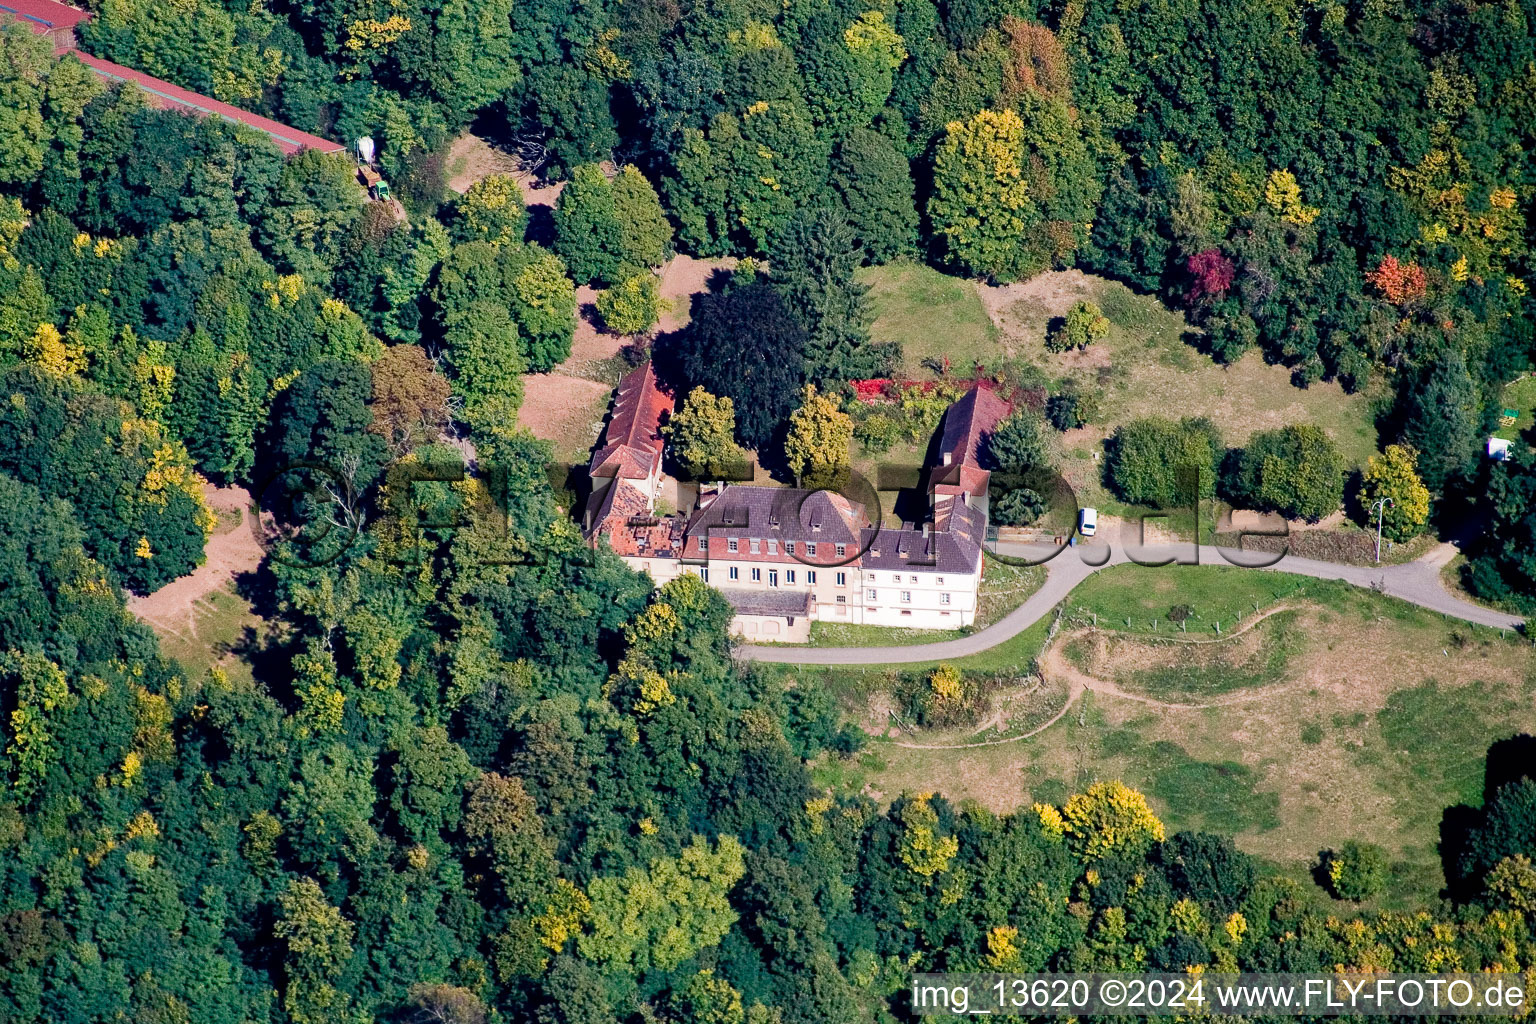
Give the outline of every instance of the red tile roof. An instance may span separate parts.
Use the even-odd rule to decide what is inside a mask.
[[[952,405],[946,414],[940,454],[950,454],[952,463],[979,464],[979,450],[983,436],[993,431],[1000,422],[1010,414],[1012,407],[992,390],[978,383]]]
[[[41,32],[51,29],[71,28],[90,17],[90,13],[50,0],[0,0],[0,14],[10,14],[32,26],[35,31]]]
[[[590,536],[595,544],[598,536],[605,536],[615,553],[623,556],[642,557],[680,557],[684,534],[684,516],[661,517],[653,514],[649,500],[635,485],[621,478],[611,484],[599,507]]]
[[[13,19],[29,25],[35,32],[53,37],[56,55],[72,53],[99,76],[110,81],[132,82],[147,94],[152,105],[184,111],[202,116],[215,116],[234,123],[244,124],[268,135],[287,156],[308,148],[327,153],[344,152],[344,146],[169,83],[144,73],[91,55],[74,48],[73,28],[92,17],[89,12],[51,0],[0,0],[0,23]]]
[[[594,476],[643,479],[659,467],[664,444],[660,429],[664,417],[674,410],[675,400],[662,391],[650,363],[624,376],[618,385],[612,414],[599,447],[590,462],[590,474]]]
[[[325,153],[341,153],[346,148],[337,143],[293,128],[134,70],[76,50],[72,53],[100,76],[109,80],[134,83],[148,95],[152,104],[205,116],[215,116],[231,122],[249,126],[268,135],[286,155],[292,155],[304,149],[312,149]],[[22,0],[0,0],[5,3],[18,2]],[[30,3],[39,3],[43,0],[26,0]]]
[[[939,463],[930,471],[929,490],[942,485],[955,486],[974,496],[986,494],[990,473],[982,466],[980,457],[982,441],[1013,411],[1011,405],[982,383],[977,383],[950,407],[945,416],[939,452]]]

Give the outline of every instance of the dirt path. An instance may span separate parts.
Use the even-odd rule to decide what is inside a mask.
[[[1043,675],[1065,679],[1070,688],[1080,692],[1085,690],[1166,710],[1200,710],[1260,701],[1303,685],[1311,685],[1310,681],[1303,679],[1256,688],[1208,702],[1193,703],[1165,701],[1127,690],[1114,683],[1083,672],[1071,664],[1063,654],[1066,643],[1072,638],[1099,633],[1114,635],[1113,631],[1106,631],[1088,627],[1062,633],[1040,658],[1040,668]],[[1240,628],[1219,638],[1162,637],[1164,641],[1194,646],[1224,643],[1236,639],[1271,616],[1299,609],[1300,605],[1283,603],[1252,617]]]
[[[734,258],[703,260],[679,253],[668,261],[662,272],[659,289],[661,297],[671,306],[660,319],[656,330],[663,332],[675,331],[686,325],[689,319],[691,296],[706,291],[711,277],[716,271],[733,269],[737,262]]]
[[[197,603],[227,586],[237,575],[257,570],[265,552],[250,528],[251,498],[246,489],[236,486],[219,488],[209,484],[204,493],[210,507],[220,515],[220,528],[205,544],[205,561],[190,574],[174,580],[147,596],[129,596],[127,610],[150,624],[163,630],[194,634]]]
[[[952,744],[922,744],[902,742],[897,740],[889,741],[895,746],[920,750],[949,750],[968,749],[1003,745],[1022,741],[1045,731],[1062,719],[1081,695],[1082,690],[1069,680],[1068,692],[1062,705],[1050,719],[1027,731],[1018,735],[991,740]]]
[[[1040,668],[1042,680],[1059,679],[1067,684],[1067,696],[1061,707],[1049,720],[1021,734],[994,740],[947,744],[924,744],[891,740],[892,745],[909,749],[930,750],[952,750],[994,746],[1017,742],[1038,735],[1061,720],[1084,693],[1089,691],[1167,710],[1196,710],[1233,705],[1263,699],[1307,683],[1303,680],[1259,688],[1208,703],[1187,703],[1167,702],[1128,691],[1111,682],[1083,673],[1064,658],[1062,651],[1070,639],[1094,633],[1109,632],[1092,628],[1080,628],[1061,633],[1040,657]],[[1203,645],[1228,642],[1239,637],[1271,616],[1301,608],[1296,604],[1282,603],[1251,618],[1240,628],[1220,638],[1205,639],[1182,637],[1163,637],[1165,641],[1190,645]],[[1000,717],[995,713],[976,729],[978,734]]]

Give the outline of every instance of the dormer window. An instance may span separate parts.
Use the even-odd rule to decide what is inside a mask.
[[[756,538],[750,538],[749,543],[750,553],[755,554],[760,553],[760,540]]]
[[[727,542],[728,552],[735,553],[739,551],[739,540],[735,538],[729,538]],[[701,547],[705,546],[703,541],[701,538]]]

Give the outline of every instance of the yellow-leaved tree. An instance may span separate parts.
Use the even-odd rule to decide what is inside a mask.
[[[853,433],[853,425],[850,417],[838,409],[837,404],[830,396],[819,393],[814,385],[805,385],[801,407],[790,415],[788,434],[785,441],[785,454],[790,467],[803,487],[820,488],[833,488],[846,473],[850,460],[849,448]]]
[[[1084,861],[1095,861],[1113,852],[1138,857],[1152,844],[1165,838],[1165,826],[1152,812],[1143,795],[1118,781],[1094,784],[1087,791],[1071,796],[1061,810],[1065,836],[1072,850]]]
[[[934,188],[927,208],[936,233],[943,239],[946,262],[967,273],[1011,281],[1030,269],[1020,239],[1037,215],[1024,175],[1024,125],[1018,114],[1010,107],[999,111],[983,110],[967,121],[950,122],[934,156]]]
[[[1389,444],[1381,454],[1370,457],[1364,470],[1360,502],[1368,517],[1367,527],[1375,526],[1376,502],[1384,498],[1391,500],[1381,512],[1382,535],[1396,542],[1404,542],[1419,534],[1427,522],[1431,495],[1417,473],[1417,453],[1412,447]]]

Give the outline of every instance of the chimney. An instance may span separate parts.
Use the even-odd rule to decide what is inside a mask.
[[[947,451],[943,453],[943,465],[947,466],[951,465],[952,459],[952,453]]]

